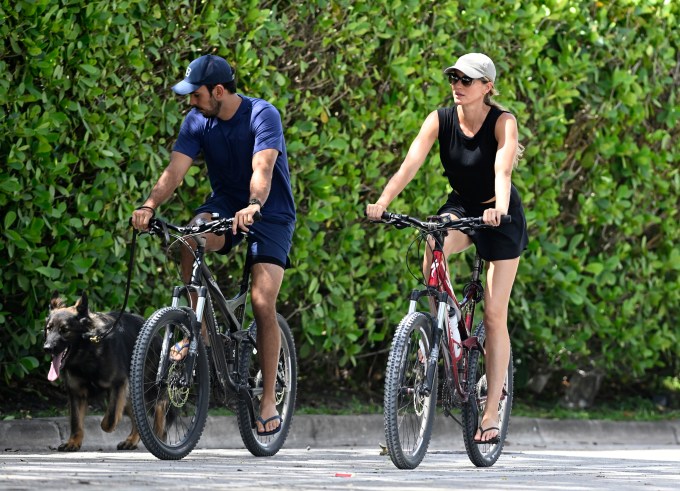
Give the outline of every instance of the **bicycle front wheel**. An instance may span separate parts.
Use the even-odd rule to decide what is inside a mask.
[[[178,460],[190,453],[199,441],[206,423],[210,394],[209,367],[205,348],[202,337],[198,335],[197,354],[193,369],[189,372],[186,366],[187,358],[176,362],[169,359],[170,347],[191,337],[191,322],[188,313],[179,308],[167,307],[155,312],[145,323],[136,342],[131,363],[130,388],[133,412],[140,436],[146,448],[161,460]]]
[[[237,406],[237,418],[240,434],[247,449],[255,456],[260,457],[273,456],[282,448],[289,433],[294,411],[297,389],[297,366],[295,346],[291,330],[284,317],[277,313],[277,319],[281,335],[281,344],[275,386],[276,407],[281,419],[280,430],[272,435],[262,436],[257,434],[257,428],[251,418],[248,401],[239,399]],[[242,381],[248,384],[253,408],[256,418],[260,411],[260,402],[263,392],[263,378],[256,347],[248,341],[242,341],[239,347],[239,373]],[[257,339],[257,326],[253,321],[248,328],[253,339]]]
[[[487,402],[487,378],[486,367],[484,358],[479,350],[472,350],[469,354],[469,377],[468,388],[469,398],[462,411],[464,440],[466,451],[472,463],[479,467],[490,467],[497,461],[501,454],[507,434],[513,398],[513,358],[511,352],[499,406],[499,442],[494,444],[479,444],[474,442],[474,437],[481,422]],[[481,321],[474,333],[483,345],[485,337],[485,327]]]
[[[388,359],[384,398],[384,419],[386,443],[391,460],[399,469],[412,469],[418,466],[426,454],[430,441],[434,421],[437,393],[437,371],[436,367],[430,394],[425,396],[421,390],[426,379],[428,359],[432,348],[432,323],[431,316],[417,312],[408,315],[400,322],[394,336]]]

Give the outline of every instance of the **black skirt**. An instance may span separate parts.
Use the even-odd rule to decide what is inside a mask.
[[[481,258],[487,261],[504,260],[518,258],[527,247],[528,237],[524,211],[518,190],[512,185],[508,213],[512,218],[511,223],[503,224],[497,227],[478,230],[471,238]],[[495,207],[495,201],[483,204],[466,202],[454,191],[449,194],[447,201],[438,211],[438,215],[450,213],[459,218],[468,217],[482,217],[485,209]]]

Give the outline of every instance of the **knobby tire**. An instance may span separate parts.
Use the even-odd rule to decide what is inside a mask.
[[[437,396],[437,372],[436,368],[430,395],[425,397],[419,390],[425,381],[427,369],[427,363],[432,347],[432,317],[426,314],[418,312],[406,315],[397,327],[388,358],[384,398],[384,425],[387,448],[391,459],[395,466],[401,469],[412,469],[418,466],[426,454],[430,442],[434,421]]]
[[[155,312],[145,323],[136,342],[131,363],[130,390],[134,417],[145,447],[156,457],[163,460],[178,460],[189,454],[199,441],[206,423],[210,393],[210,374],[206,350],[201,335],[197,336],[197,354],[190,385],[185,382],[184,360],[179,362],[169,362],[169,347],[191,335],[190,317],[186,311],[173,307],[166,307]],[[156,382],[160,366],[165,366],[161,380]],[[162,344],[167,331],[169,337],[164,350]]]
[[[466,451],[472,463],[478,467],[491,467],[501,455],[507,435],[513,398],[513,359],[511,351],[504,389],[504,393],[499,404],[499,442],[495,444],[479,444],[474,442],[474,438],[481,421],[486,402],[486,368],[482,354],[479,350],[470,350],[469,355],[469,380],[473,382],[468,384],[469,399],[462,409],[463,434]],[[485,337],[485,326],[481,321],[474,333],[483,345]]]
[[[247,449],[256,457],[262,457],[273,456],[282,448],[289,433],[292,421],[297,393],[297,364],[295,347],[291,329],[283,316],[276,314],[281,334],[281,347],[277,373],[276,390],[277,410],[281,418],[281,430],[273,435],[261,436],[257,434],[257,427],[253,426],[247,402],[240,399],[237,404],[237,418],[239,430],[243,441]],[[260,412],[259,402],[261,397],[262,381],[262,375],[256,349],[250,342],[245,341],[241,343],[239,357],[239,372],[241,380],[247,381],[252,392],[252,400],[256,419]],[[248,328],[253,339],[257,339],[257,326],[253,321]]]

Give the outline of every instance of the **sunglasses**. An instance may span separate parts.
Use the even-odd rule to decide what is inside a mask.
[[[448,74],[448,80],[451,85],[455,85],[456,83],[461,82],[463,86],[467,87],[471,86],[474,81],[479,79],[475,78],[471,78],[465,75],[461,77],[457,75],[453,74]]]

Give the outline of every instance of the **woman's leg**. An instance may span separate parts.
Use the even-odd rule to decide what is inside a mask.
[[[485,348],[486,352],[485,360],[488,388],[486,408],[483,415],[480,427],[485,429],[499,426],[499,417],[498,408],[510,355],[510,341],[507,324],[508,305],[520,258],[515,259],[490,262],[488,268],[484,302],[484,321],[486,332]],[[479,429],[474,439],[485,441],[498,436],[498,430],[485,431],[483,435]]]
[[[444,255],[447,259],[450,254],[462,252],[469,247],[472,243],[471,239],[465,234],[459,231],[454,230],[450,230],[444,242]],[[428,239],[423,262],[423,272],[425,280],[429,278],[432,259],[432,252],[434,248],[434,241],[430,236]],[[458,216],[448,213],[443,214],[450,216],[453,220],[457,220]]]
[[[450,230],[444,242],[444,257],[447,258],[447,268],[448,266],[448,258],[451,253],[460,253],[469,247],[472,243],[471,239],[465,234],[459,231]],[[423,261],[423,273],[426,284],[427,283],[430,273],[433,256],[434,243],[433,239],[429,236]],[[437,309],[434,299],[430,296],[430,306],[432,315],[436,315]],[[451,215],[455,220],[458,217]],[[455,278],[451,278],[452,284]]]

